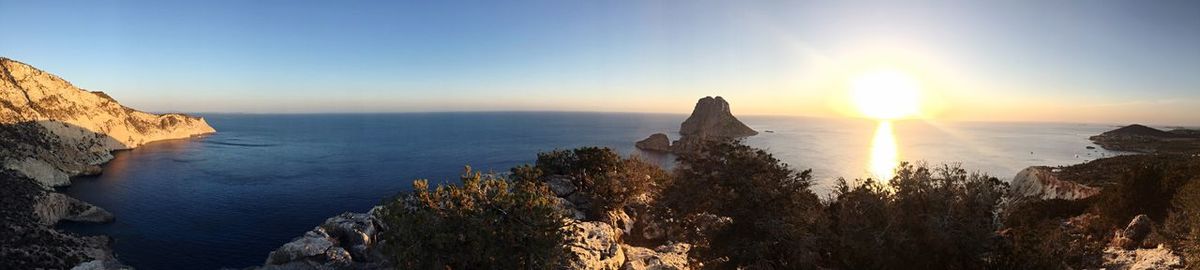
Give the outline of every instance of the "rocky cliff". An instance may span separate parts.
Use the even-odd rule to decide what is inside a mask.
[[[132,148],[154,141],[183,138],[215,132],[203,119],[180,114],[150,114],[123,106],[104,93],[83,90],[56,76],[15,60],[0,57],[0,168],[0,180],[10,189],[4,198],[6,203],[0,206],[4,218],[0,228],[4,232],[0,238],[0,255],[5,258],[0,264],[0,268],[10,269],[44,268],[59,269],[94,260],[89,266],[110,267],[116,265],[105,237],[80,237],[54,230],[51,226],[61,220],[88,222],[104,222],[112,220],[112,215],[100,208],[52,191],[53,187],[69,185],[71,176],[100,173],[100,165],[112,158],[111,151]]]
[[[719,96],[715,97],[708,96],[700,99],[695,106],[691,115],[681,124],[679,133],[681,137],[668,147],[664,147],[662,141],[669,139],[663,133],[654,134],[644,140],[637,142],[636,146],[640,149],[651,151],[682,153],[695,151],[704,141],[727,140],[757,135],[759,133],[752,129],[733,116],[729,103]]]

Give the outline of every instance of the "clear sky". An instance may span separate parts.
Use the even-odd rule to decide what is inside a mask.
[[[725,95],[738,114],[839,115],[837,98],[857,72],[878,66],[900,69],[918,78],[939,118],[965,120],[1127,122],[1200,125],[1200,1],[882,1],[428,1],[418,2],[186,1],[87,1],[74,2],[0,1],[0,54],[59,75],[85,89],[106,91],[128,106],[153,111],[227,112],[352,112],[530,110],[611,111],[686,113],[702,95]]]

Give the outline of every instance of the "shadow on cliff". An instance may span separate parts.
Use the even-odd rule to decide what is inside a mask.
[[[106,146],[118,141],[102,133],[59,121],[31,121],[15,123],[0,124],[0,182],[4,188],[0,190],[0,236],[0,253],[5,254],[5,259],[0,261],[0,269],[66,269],[88,261],[107,261],[113,258],[110,247],[111,239],[105,236],[80,236],[54,229],[53,225],[61,221],[88,222],[108,222],[113,219],[112,215],[103,209],[53,191],[53,187],[69,185],[71,176],[100,173],[100,164],[112,157]]]

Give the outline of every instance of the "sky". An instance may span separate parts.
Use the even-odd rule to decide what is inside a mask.
[[[0,38],[0,54],[61,76],[81,88],[104,91],[128,106],[153,111],[278,113],[458,111],[593,111],[687,113],[700,96],[721,95],[731,102],[735,114],[795,115],[829,117],[845,116],[847,82],[869,70],[883,68],[903,71],[921,82],[923,109],[935,119],[978,121],[1036,121],[1200,125],[1200,1],[556,1],[77,1],[0,1],[0,18],[6,31]]]

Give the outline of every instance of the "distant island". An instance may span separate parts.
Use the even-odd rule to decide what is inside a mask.
[[[685,121],[681,123],[679,133],[681,137],[672,143],[667,135],[662,133],[653,134],[646,139],[636,142],[635,146],[640,149],[649,151],[678,153],[695,152],[699,146],[708,141],[723,141],[756,135],[759,133],[752,129],[733,116],[728,102],[719,96],[713,97],[709,96],[700,99],[696,104],[691,114]]]
[[[114,257],[108,236],[80,236],[56,230],[52,227],[60,221],[91,222],[109,222],[115,217],[103,209],[56,192],[54,188],[70,185],[70,176],[101,174],[100,165],[113,158],[112,151],[134,148],[155,141],[178,139],[215,132],[204,119],[181,114],[151,114],[125,107],[104,93],[83,90],[56,76],[15,60],[0,57],[0,187],[0,214],[3,218],[0,222],[0,269],[68,269],[78,265],[103,269],[124,267]]]
[[[1138,124],[1133,124],[1090,137],[1089,139],[1104,148],[1109,150],[1145,153],[1200,153],[1200,130],[1177,128],[1169,131],[1165,131]]]

